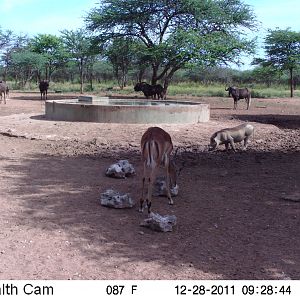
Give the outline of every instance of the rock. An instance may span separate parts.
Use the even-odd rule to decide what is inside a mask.
[[[166,184],[165,177],[157,177],[157,178],[153,186],[153,196],[167,196]],[[176,186],[171,188],[170,190],[171,194],[171,196],[177,196],[178,194],[179,188],[177,184]]]
[[[285,195],[284,195],[281,197],[283,200],[296,202],[300,202],[300,192],[294,192],[296,193]]]
[[[156,213],[151,213],[150,217],[146,219],[143,220],[140,224],[140,226],[146,227],[151,229],[152,230],[162,232],[169,232],[173,230],[173,226],[177,225],[176,224],[177,219],[175,215],[170,215],[162,216]]]
[[[122,195],[118,192],[115,191],[111,189],[109,189],[104,192],[104,193],[101,194],[100,202],[101,200],[101,205],[108,207],[117,208],[119,209],[124,208],[132,208],[134,205],[134,203],[131,197],[127,194]]]
[[[228,171],[226,170],[222,171],[221,171],[219,175],[219,176],[224,177],[226,177],[228,175]]]
[[[112,177],[115,178],[125,178],[131,176],[135,174],[135,170],[132,165],[127,161],[129,160],[120,160],[115,164],[111,165],[106,171],[106,176]]]

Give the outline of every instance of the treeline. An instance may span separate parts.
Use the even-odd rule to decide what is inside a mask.
[[[23,89],[30,83],[35,83],[42,79],[63,83],[67,82],[74,83],[80,83],[85,86],[86,90],[93,90],[93,82],[99,83],[115,81],[122,88],[129,84],[133,84],[139,80],[150,80],[153,70],[134,62],[133,54],[126,64],[126,72],[118,70],[124,68],[124,49],[115,46],[114,52],[119,53],[119,57],[114,59],[111,48],[104,49],[99,47],[93,47],[93,38],[82,30],[77,31],[63,31],[61,36],[40,34],[32,38],[22,35],[16,35],[9,31],[0,31],[1,62],[0,73],[1,79],[13,82],[15,88]],[[217,83],[227,85],[231,84],[244,85],[262,84],[268,87],[289,84],[289,72],[272,69],[268,66],[257,66],[250,70],[242,71],[226,67],[201,67],[190,64],[188,68],[182,68],[175,73],[172,82],[198,82],[204,84]],[[297,68],[293,79],[294,90],[300,82],[300,68]],[[125,78],[120,79],[120,74],[127,73]],[[116,59],[122,59],[123,63],[118,63]]]
[[[254,68],[246,71],[239,71],[229,68],[239,62],[241,55],[254,56],[256,47],[256,40],[245,37],[247,32],[251,32],[257,28],[258,23],[251,7],[240,0],[230,1],[223,0],[217,1],[173,0],[167,1],[137,0],[102,0],[88,14],[85,20],[85,28],[74,30],[62,30],[59,35],[41,34],[31,37],[16,34],[9,30],[0,29],[0,73],[1,79],[13,81],[16,88],[23,88],[31,83],[44,79],[54,82],[63,82],[80,83],[80,92],[86,89],[93,90],[93,83],[115,80],[122,90],[127,85],[140,81],[146,81],[151,84],[161,83],[166,93],[170,82],[194,81],[206,84],[217,83],[228,85],[263,84],[267,86],[282,84],[289,84],[291,97],[299,82],[300,70],[300,32],[294,32],[288,28],[284,30],[269,30],[264,42],[265,57],[253,59]]]

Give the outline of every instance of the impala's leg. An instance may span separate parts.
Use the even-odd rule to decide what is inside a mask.
[[[167,195],[169,202],[170,205],[173,205],[174,204],[173,200],[171,196],[170,187],[170,175],[169,166],[170,162],[168,158],[167,157],[165,162],[166,174],[166,183]]]
[[[144,198],[144,189],[145,181],[145,177],[143,177],[142,182],[142,194],[140,200],[140,207],[139,211],[142,212],[143,212]]]
[[[166,186],[167,184],[167,195],[169,202],[170,205],[173,205],[174,204],[173,200],[171,196],[170,187],[170,178],[169,171],[167,171]]]
[[[144,168],[142,182],[142,192],[140,200],[140,207],[139,211],[142,212],[143,212],[144,200],[144,191],[145,187],[146,173],[146,163],[144,163]]]
[[[148,213],[150,216],[151,211],[151,207],[152,191],[153,185],[156,178],[156,167],[154,167],[151,171],[151,173],[149,177],[148,191],[146,200],[148,209]]]

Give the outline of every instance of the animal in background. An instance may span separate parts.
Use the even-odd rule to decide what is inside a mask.
[[[234,144],[238,142],[244,142],[244,145],[243,150],[246,150],[248,141],[250,136],[254,133],[254,128],[251,124],[245,123],[235,127],[223,129],[214,133],[211,137],[210,140],[209,151],[215,150],[218,146],[224,144],[227,151],[230,143],[232,149],[236,152],[236,149]]]
[[[162,99],[164,98],[163,87],[159,84],[154,85],[150,85],[145,82],[139,82],[134,86],[134,90],[137,91],[141,91],[143,92],[145,97],[147,98],[151,97],[153,99]]]
[[[6,104],[6,99],[8,98],[9,94],[9,88],[7,84],[3,81],[1,79],[0,84],[0,102],[1,104],[3,99],[4,100],[4,104]]]
[[[234,100],[234,109],[237,109],[237,104],[240,99],[245,99],[247,104],[247,110],[249,110],[251,102],[251,91],[247,88],[242,88],[242,89],[235,87],[231,87],[231,86],[226,89],[225,87],[226,92],[227,90],[230,97],[231,95]]]
[[[47,80],[43,80],[39,82],[39,88],[41,96],[41,100],[47,100],[47,91],[49,87],[49,82]]]

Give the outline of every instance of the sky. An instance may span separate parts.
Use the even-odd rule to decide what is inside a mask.
[[[0,25],[3,30],[10,29],[16,34],[20,33],[27,34],[30,36],[34,36],[40,33],[46,34],[55,34],[59,35],[60,31],[65,29],[70,30],[75,30],[84,26],[84,18],[91,9],[97,6],[98,0],[19,0],[0,0],[0,12],[1,10]]]
[[[65,29],[70,30],[74,30],[84,27],[84,18],[91,9],[95,7],[102,0],[10,0],[0,0],[0,9],[1,13],[0,22],[0,26],[3,30],[10,29],[16,34],[22,33],[27,34],[32,37],[40,33],[54,34],[59,35],[60,31]],[[251,6],[258,20],[261,24],[261,28],[258,32],[254,34],[258,36],[258,42],[262,45],[266,33],[269,28],[275,29],[277,27],[283,29],[290,27],[293,30],[300,31],[300,0],[243,0],[244,3]],[[245,68],[249,64],[250,58],[245,59]]]

